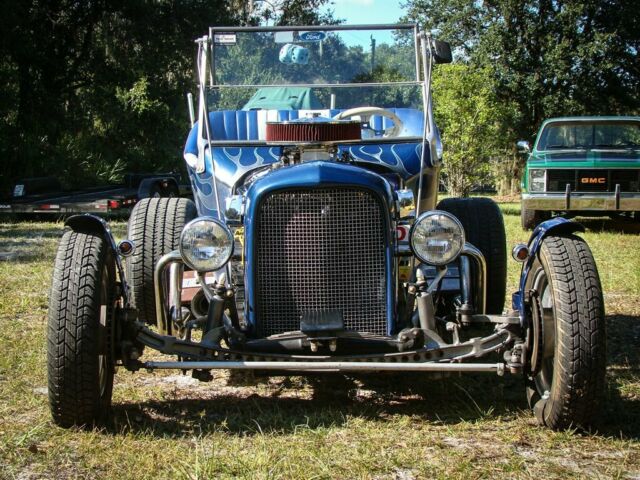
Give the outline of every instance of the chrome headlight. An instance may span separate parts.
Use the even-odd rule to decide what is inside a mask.
[[[530,169],[529,172],[529,192],[544,192],[546,189],[546,179],[545,170],[541,169]]]
[[[199,217],[185,225],[180,238],[180,253],[186,265],[194,270],[201,272],[218,270],[226,264],[232,255],[234,242],[232,233],[223,223],[210,217]]]
[[[447,264],[457,258],[463,250],[465,242],[464,228],[458,219],[446,211],[433,210],[422,214],[413,225],[410,235],[410,241],[413,252],[420,261],[424,263],[438,266]]]

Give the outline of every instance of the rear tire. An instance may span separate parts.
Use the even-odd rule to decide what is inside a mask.
[[[459,219],[465,230],[466,240],[480,250],[484,256],[487,264],[486,307],[486,314],[499,314],[503,312],[506,290],[507,259],[506,246],[506,236],[502,214],[497,204],[489,198],[475,197],[477,198],[448,198],[439,202],[436,208],[451,213]]]
[[[147,198],[139,202],[132,211],[128,224],[128,239],[134,242],[135,246],[134,253],[126,260],[126,268],[131,294],[133,306],[137,309],[139,319],[153,325],[156,323],[156,314],[154,284],[154,268],[159,259],[164,255],[178,248],[180,236],[185,224],[197,216],[195,204],[191,200],[183,198]]]
[[[61,427],[82,426],[91,426],[105,419],[111,404],[114,370],[111,345],[115,299],[115,264],[112,253],[102,236],[68,231],[63,235],[56,258],[50,296],[48,319],[48,340],[47,353],[49,402],[54,422]]]
[[[525,209],[523,206],[521,209],[521,225],[524,230],[531,230],[535,228],[538,224],[552,217],[549,212],[539,210],[535,210]]]
[[[535,413],[539,423],[555,430],[571,428],[586,428],[596,419],[605,382],[606,354],[606,339],[603,296],[596,265],[590,250],[585,241],[574,235],[546,237],[532,266],[527,282],[526,291],[531,291],[532,325],[539,325],[539,336],[531,335],[539,345],[537,355],[534,343],[529,342],[530,370],[526,377],[528,401]]]

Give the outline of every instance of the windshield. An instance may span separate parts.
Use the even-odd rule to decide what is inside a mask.
[[[298,31],[258,31],[214,32],[213,56],[214,74],[213,82],[218,85],[264,85],[337,84],[383,82],[404,82],[417,80],[414,34],[413,29]]]
[[[601,149],[640,148],[640,121],[613,121],[583,122],[556,122],[548,124],[542,132],[536,150],[584,149]]]
[[[391,28],[330,30],[337,27],[327,26],[325,30],[297,31],[212,30],[212,70],[207,92],[207,106],[209,111],[297,110],[296,115],[332,117],[345,110],[357,107],[376,107],[390,110],[401,118],[410,120],[396,136],[422,136],[423,87],[416,66],[416,44],[414,26],[399,26]],[[290,114],[283,119],[292,118]]]

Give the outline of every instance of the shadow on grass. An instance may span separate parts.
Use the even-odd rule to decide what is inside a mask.
[[[388,422],[401,416],[418,417],[420,421],[449,424],[499,418],[508,421],[529,410],[525,400],[524,383],[520,377],[481,375],[451,376],[436,380],[422,375],[402,373],[357,375],[328,374],[303,377],[278,377],[272,379],[267,392],[257,387],[267,379],[257,376],[252,386],[246,387],[246,376],[240,375],[235,385],[241,384],[247,388],[235,390],[227,387],[207,392],[208,398],[176,398],[114,405],[112,420],[106,431],[112,434],[136,432],[162,437],[179,437],[219,432],[237,435],[270,434],[290,434],[301,428],[313,429],[339,427],[356,418],[377,422]],[[640,346],[640,316],[613,315],[607,317],[609,340],[608,385],[598,435],[640,440],[640,372],[638,365]],[[234,386],[233,375],[229,383]]]
[[[575,220],[585,226],[588,231],[593,232],[631,234],[636,234],[640,233],[640,222],[630,218],[588,218],[580,217]]]
[[[333,374],[307,377],[279,378],[276,387],[291,388],[297,385],[311,387],[311,395],[304,398],[280,397],[271,393],[266,395],[252,394],[246,397],[228,393],[215,394],[209,399],[178,399],[114,405],[111,425],[106,430],[111,433],[142,432],[162,437],[192,436],[194,432],[205,434],[217,431],[243,436],[257,434],[290,434],[302,428],[316,429],[342,426],[356,417],[375,422],[387,422],[399,416],[420,417],[421,421],[451,424],[499,416],[508,418],[514,416],[526,406],[523,383],[520,379],[511,378],[501,379],[491,376],[460,377],[456,376],[440,380],[430,380],[418,375],[365,375],[357,377]]]
[[[629,438],[640,441],[640,316],[626,315],[607,315],[608,385],[600,430],[603,435]]]
[[[34,224],[31,229],[27,224],[21,223],[19,227],[8,226],[5,223],[0,229],[0,239],[13,240],[19,238],[25,240],[35,238],[57,238],[61,237],[64,226],[60,225],[59,228],[57,225],[50,228],[43,228],[41,224]]]
[[[501,204],[503,205],[500,205],[503,215],[514,216],[520,216],[520,205],[505,204]]]
[[[0,261],[10,261],[24,263],[41,260],[48,255],[47,248],[51,241],[57,242],[62,237],[62,230],[44,230],[36,226],[33,230],[25,229],[21,228],[17,229],[0,229]]]

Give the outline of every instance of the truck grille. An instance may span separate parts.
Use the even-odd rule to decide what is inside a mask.
[[[582,192],[615,191],[615,184],[619,184],[621,192],[636,192],[640,191],[640,170],[634,169],[625,169],[615,170],[601,169],[597,170],[573,169],[549,169],[547,172],[547,192],[564,192],[568,183],[572,191]]]
[[[376,197],[368,191],[342,188],[319,188],[310,190],[289,190],[272,193],[260,204],[256,240],[256,323],[258,336],[267,336],[300,329],[300,320],[303,313],[336,310],[342,311],[345,329],[382,335],[386,334],[387,307],[385,247],[386,243],[384,210]]]

